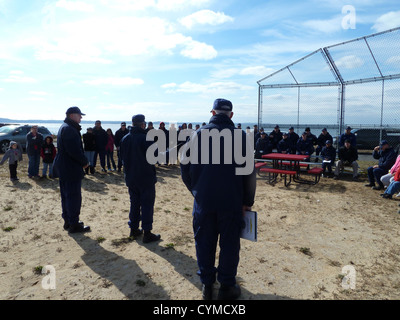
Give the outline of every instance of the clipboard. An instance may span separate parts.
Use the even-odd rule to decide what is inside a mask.
[[[241,238],[244,239],[255,242],[257,242],[257,212],[253,211],[246,211],[243,218],[244,222],[244,227],[242,230],[241,234]]]

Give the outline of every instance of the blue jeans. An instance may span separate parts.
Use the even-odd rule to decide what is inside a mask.
[[[113,151],[106,151],[107,167],[110,171],[111,167],[111,164],[113,168],[116,169],[116,166],[113,155]]]
[[[35,154],[33,155],[28,155],[29,162],[28,163],[28,176],[38,176],[39,174],[40,158],[40,154]]]
[[[385,191],[384,193],[386,194],[393,195],[396,193],[398,193],[400,190],[400,181],[392,181]]]
[[[93,167],[94,165],[94,159],[95,151],[84,151],[84,153],[89,163],[89,166]]]
[[[47,169],[49,169],[49,176],[53,176],[53,163],[47,163],[43,162],[43,165],[42,176],[46,176],[47,172]]]
[[[375,180],[381,188],[384,188],[384,186],[380,179],[381,179],[382,176],[388,173],[388,172],[378,167],[378,168],[369,167],[367,171],[368,173],[368,177],[370,184],[375,184]]]

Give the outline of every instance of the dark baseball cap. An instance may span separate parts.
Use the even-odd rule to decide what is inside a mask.
[[[139,115],[134,115],[132,118],[132,122],[135,123],[141,123],[145,122],[145,116],[141,114],[137,114]]]
[[[214,102],[213,106],[213,110],[230,111],[232,111],[233,107],[232,102],[228,100],[224,99],[216,99]]]
[[[83,116],[87,115],[85,114],[83,114],[79,108],[75,106],[71,107],[66,111],[66,113],[67,115],[72,114],[79,114]]]

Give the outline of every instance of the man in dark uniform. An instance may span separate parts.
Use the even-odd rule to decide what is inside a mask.
[[[59,181],[61,197],[62,211],[62,216],[64,220],[64,229],[69,230],[70,233],[85,232],[90,230],[90,226],[84,226],[82,222],[79,222],[79,218],[81,207],[82,198],[81,193],[81,182],[84,175],[84,170],[89,166],[88,161],[84,154],[80,132],[81,128],[80,124],[83,114],[78,107],[70,107],[66,113],[66,118],[63,124],[58,131],[57,140],[57,145],[58,151],[54,162],[53,171],[55,175],[59,177]]]
[[[288,138],[290,146],[290,153],[292,154],[296,154],[296,146],[299,139],[299,135],[295,132],[293,127],[290,127],[289,129]]]
[[[199,149],[197,163],[181,164],[181,173],[183,182],[194,197],[193,224],[197,258],[200,274],[204,299],[212,299],[213,284],[217,278],[221,285],[218,296],[219,299],[237,299],[242,292],[236,282],[237,267],[239,262],[240,236],[243,225],[243,212],[250,209],[254,202],[256,183],[254,164],[253,150],[246,150],[246,134],[243,130],[239,136],[242,141],[238,141],[234,133],[235,127],[231,119],[233,115],[231,102],[224,99],[217,99],[214,103],[210,123],[196,132],[196,136],[192,137],[193,141],[198,137],[198,146],[202,146],[201,140],[203,136],[209,138],[209,133],[230,130],[232,135],[232,147],[241,146],[243,154],[251,153],[252,160],[250,174],[244,175],[238,175],[236,169],[243,166],[236,164],[234,157],[225,158],[218,164],[214,164],[210,161],[213,157],[213,143],[209,144],[208,150]],[[216,248],[219,236],[220,250],[218,269],[215,268]],[[224,147],[225,139],[221,139],[219,148],[220,156],[227,157]],[[206,157],[209,162],[204,163]]]
[[[120,129],[116,131],[114,141],[114,143],[117,149],[118,165],[117,163],[118,171],[119,172],[121,172],[122,164],[122,159],[120,153],[120,144],[122,139],[125,135],[129,133],[129,131],[126,127],[126,123],[124,122],[121,123],[121,127]]]
[[[157,181],[155,166],[149,163],[146,158],[147,149],[155,142],[150,141],[146,141],[146,133],[145,128],[146,124],[144,115],[139,114],[132,117],[132,126],[129,133],[123,137],[120,146],[121,157],[124,169],[125,181],[129,191],[131,203],[129,217],[130,237],[139,237],[144,231],[143,242],[147,243],[160,240],[160,236],[152,233],[152,229],[155,198],[155,185]],[[142,224],[142,230],[139,229],[140,220]]]

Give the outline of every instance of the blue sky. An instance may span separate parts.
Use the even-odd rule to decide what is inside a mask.
[[[348,1],[310,0],[306,1],[170,0],[33,0],[0,0],[0,118],[63,120],[67,108],[76,104],[86,115],[85,120],[129,120],[134,114],[144,113],[147,121],[183,122],[201,122],[209,120],[211,106],[215,98],[227,98],[233,102],[236,122],[257,122],[258,87],[257,81],[319,48],[400,26],[400,8],[397,1]],[[342,21],[347,15],[341,11],[346,4],[355,8],[355,28],[343,28]]]

